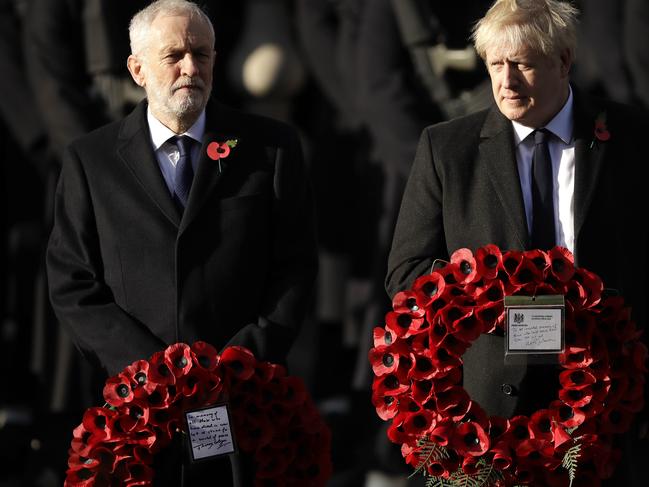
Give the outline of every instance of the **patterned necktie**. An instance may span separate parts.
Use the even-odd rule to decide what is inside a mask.
[[[172,137],[172,142],[177,146],[179,153],[179,158],[176,165],[174,183],[174,192],[179,203],[184,207],[186,207],[194,174],[191,159],[191,153],[192,141],[190,137],[184,136]]]
[[[531,243],[533,249],[540,249],[547,250],[555,246],[555,225],[554,218],[552,164],[548,144],[548,139],[552,134],[545,129],[541,129],[533,131],[534,141],[534,148],[532,160],[532,193],[533,211]]]

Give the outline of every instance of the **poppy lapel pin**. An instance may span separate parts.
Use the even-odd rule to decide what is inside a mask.
[[[609,140],[611,136],[606,124],[606,113],[607,112],[603,111],[598,114],[595,121],[594,132],[594,136],[591,142],[590,147],[592,149],[598,141],[605,142]]]
[[[209,143],[207,146],[207,154],[209,158],[213,160],[218,162],[219,168],[219,172],[222,172],[221,159],[225,159],[229,156],[232,149],[238,145],[238,139],[228,139],[223,142],[214,141]]]

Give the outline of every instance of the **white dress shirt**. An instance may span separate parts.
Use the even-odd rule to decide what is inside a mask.
[[[169,141],[170,137],[185,135],[193,139],[196,143],[192,144],[191,158],[194,175],[196,173],[200,156],[201,143],[205,130],[205,110],[203,110],[197,121],[188,130],[182,134],[177,134],[163,124],[154,116],[149,107],[147,110],[147,120],[150,131],[152,145],[161,171],[170,192],[173,196],[174,190],[175,173],[176,165],[180,156],[177,146]]]
[[[575,162],[573,128],[573,94],[570,88],[569,96],[563,107],[557,114],[544,128],[555,136],[549,138],[548,146],[552,163],[553,187],[553,199],[555,218],[555,244],[568,248],[574,254],[574,192]],[[515,139],[517,163],[527,219],[528,230],[531,234],[532,222],[532,159],[534,147],[533,137],[528,137],[535,129],[524,126],[512,120]]]

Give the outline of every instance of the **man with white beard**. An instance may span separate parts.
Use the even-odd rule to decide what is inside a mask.
[[[312,200],[297,132],[286,124],[233,110],[210,99],[215,58],[213,26],[203,11],[187,0],[158,0],[133,16],[129,30],[132,54],[128,57],[128,68],[135,82],[146,90],[147,98],[122,120],[103,127],[73,142],[67,148],[56,194],[54,225],[48,246],[47,261],[51,301],[57,316],[83,355],[111,376],[138,359],[146,359],[171,343],[205,341],[220,349],[228,345],[243,345],[260,359],[284,363],[296,332],[307,311],[317,267]]]

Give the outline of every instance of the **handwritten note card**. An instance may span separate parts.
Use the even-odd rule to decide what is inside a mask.
[[[187,427],[193,459],[198,460],[232,453],[235,451],[230,424],[228,412],[226,405],[222,404],[198,410],[186,412]]]
[[[562,310],[557,308],[543,308],[523,307],[521,308],[508,308],[508,347],[510,351],[528,351],[541,352],[560,351],[562,347]]]

